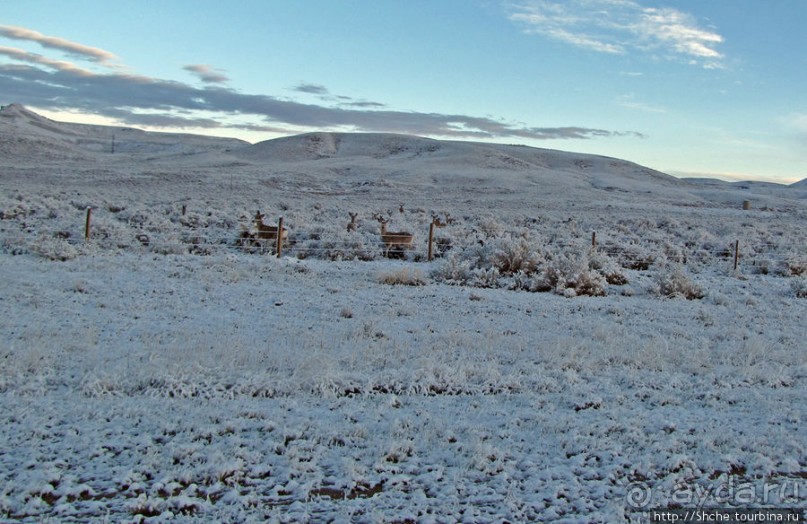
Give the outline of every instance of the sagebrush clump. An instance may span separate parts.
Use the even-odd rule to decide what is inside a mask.
[[[791,287],[795,296],[798,298],[807,298],[807,276],[803,276],[797,278],[792,282]]]
[[[686,300],[702,299],[705,295],[701,287],[694,283],[682,268],[676,266],[676,268],[658,274],[657,278],[658,292],[661,296],[670,298],[681,297],[688,299]]]

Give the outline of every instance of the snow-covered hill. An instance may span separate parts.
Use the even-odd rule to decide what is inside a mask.
[[[658,193],[664,189],[682,187],[683,183],[671,176],[620,159],[521,146],[438,140],[398,135],[350,133],[311,133],[266,141],[234,152],[234,156],[259,164],[273,164],[317,174],[329,180],[358,179],[369,176],[394,178],[399,183],[434,185],[450,184],[459,189],[478,191],[499,189],[517,192],[532,192],[581,189],[597,189],[602,191]]]
[[[499,195],[512,201],[512,207],[521,207],[529,201],[556,204],[561,201],[631,203],[676,202],[682,205],[716,205],[737,207],[750,198],[759,207],[775,207],[778,199],[802,199],[806,196],[800,185],[785,186],[755,182],[729,185],[716,180],[682,180],[628,161],[609,157],[513,145],[438,140],[391,134],[318,132],[269,140],[252,145],[238,140],[185,134],[157,133],[128,128],[55,122],[14,103],[0,110],[0,151],[8,165],[29,166],[34,162],[78,163],[115,171],[125,179],[146,164],[164,173],[179,172],[228,176],[247,186],[254,182],[305,193],[320,192],[336,194],[367,193],[375,196],[397,191],[405,197],[436,191],[446,196]]]
[[[0,109],[0,150],[7,160],[16,159],[22,162],[33,160],[92,161],[103,155],[120,154],[129,155],[134,154],[150,157],[161,155],[197,154],[245,146],[245,142],[239,140],[184,134],[147,132],[129,127],[117,127],[59,122],[44,117],[18,104],[11,104]]]

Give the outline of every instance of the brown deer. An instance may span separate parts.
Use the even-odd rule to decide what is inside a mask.
[[[388,257],[391,252],[395,253],[400,256],[402,255],[404,250],[412,248],[413,244],[414,236],[411,232],[391,232],[387,230],[388,220],[377,214],[372,215],[381,225],[381,239],[385,248],[384,254]]]
[[[347,225],[347,231],[350,232],[356,231],[358,226],[356,219],[358,215],[358,213],[349,212],[350,220],[350,221]]]
[[[278,227],[264,224],[263,220],[264,216],[260,211],[257,211],[254,219],[257,229],[256,238],[263,239],[276,240],[278,235]],[[288,229],[284,227],[281,234],[282,241],[286,241],[288,237]]]
[[[432,213],[432,223],[433,223],[435,227],[442,228],[446,226],[448,222],[448,214],[446,214],[447,216],[446,221],[441,221],[439,217],[436,213]]]

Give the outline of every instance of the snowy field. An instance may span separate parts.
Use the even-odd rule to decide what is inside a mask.
[[[5,419],[0,431],[0,520],[14,522],[648,522],[652,507],[807,507],[807,443],[803,428],[807,407],[807,201],[804,182],[790,186],[683,181],[620,160],[511,146],[488,146],[380,135],[317,134],[259,144],[61,124],[12,106],[0,112],[0,276],[0,400]],[[243,236],[256,233],[252,217],[259,208],[272,221],[282,216],[290,232],[283,257]],[[399,258],[384,258],[374,212],[390,218],[390,228],[415,232],[416,244]],[[433,213],[448,225],[436,229],[435,260],[428,262],[426,240]],[[90,242],[83,241],[87,207],[93,207]],[[348,212],[358,213],[357,230],[347,232]],[[117,135],[114,155],[107,138]]]

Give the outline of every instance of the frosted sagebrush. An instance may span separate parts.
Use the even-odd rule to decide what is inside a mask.
[[[538,291],[551,290],[558,294],[570,297],[578,295],[599,296],[606,296],[606,281],[603,275],[590,267],[590,260],[586,254],[578,253],[565,253],[553,259],[542,273]]]
[[[795,279],[794,280],[791,285],[791,288],[794,294],[798,298],[807,298],[807,277],[803,276]]]
[[[536,245],[532,243],[526,238],[514,238],[508,237],[493,240],[487,248],[487,256],[490,265],[497,269],[501,275],[510,275],[518,273],[531,275],[537,271],[545,260]]]
[[[705,295],[701,287],[694,283],[686,272],[681,267],[679,267],[659,273],[656,277],[657,291],[659,295],[669,298],[682,297],[688,300],[699,299],[703,298]]]
[[[30,245],[30,252],[44,258],[54,261],[67,261],[75,258],[81,254],[81,250],[66,239],[57,237],[56,238],[45,235],[39,235],[41,236]]]

